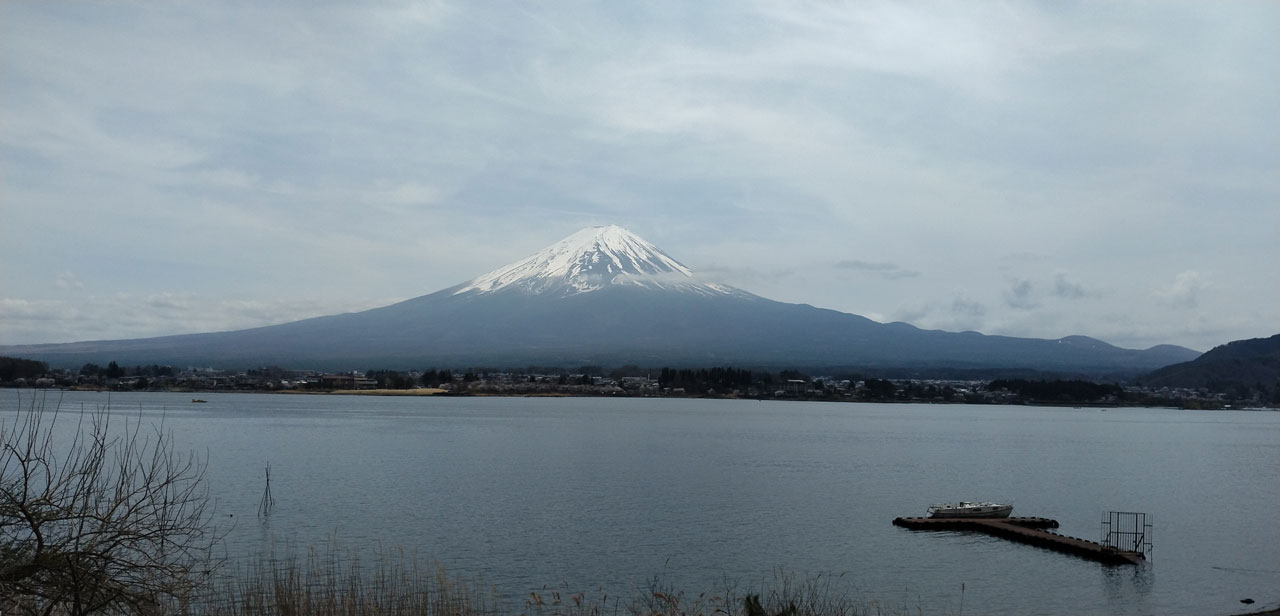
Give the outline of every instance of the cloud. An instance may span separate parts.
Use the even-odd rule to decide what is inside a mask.
[[[1173,306],[1186,309],[1195,308],[1199,305],[1201,293],[1212,285],[1206,276],[1195,270],[1187,270],[1177,274],[1173,282],[1156,289],[1156,295],[1163,300]]]
[[[937,329],[947,331],[980,331],[987,322],[988,307],[981,302],[969,299],[962,293],[948,302],[931,302],[913,307],[902,307],[893,313],[893,320],[909,323],[925,329]]]
[[[913,324],[922,327],[928,327],[926,321],[933,311],[933,305],[924,305],[924,306],[900,308],[891,314],[890,320]]]
[[[79,290],[84,288],[84,283],[73,273],[65,270],[56,277],[54,285],[60,289],[69,290]]]
[[[798,271],[794,268],[778,268],[774,269],[734,266],[706,265],[694,271],[694,278],[700,282],[713,283],[723,283],[741,287],[748,291],[751,284],[783,281],[798,276]]]
[[[1069,280],[1064,273],[1058,272],[1054,276],[1053,295],[1060,298],[1069,299],[1080,299],[1086,297],[1088,294],[1082,285]]]
[[[1050,258],[1046,255],[1028,251],[1019,252],[1001,256],[999,261],[1013,263],[1026,263],[1031,262],[1044,261]]]
[[[1004,296],[1006,304],[1013,308],[1021,310],[1029,310],[1038,307],[1039,303],[1032,298],[1032,291],[1033,287],[1031,281],[1020,279],[1013,281],[1010,288],[1005,291]]]
[[[768,5],[764,13],[789,28],[791,47],[782,49],[782,58],[804,57],[830,70],[858,70],[924,80],[974,97],[996,97],[1006,94],[1007,81],[1038,53],[1037,48],[1053,38],[1035,12],[1011,5],[960,8],[943,5],[915,5],[884,2],[870,3],[813,5],[782,3]]]
[[[74,301],[0,298],[0,320],[5,326],[0,333],[0,344],[29,344],[110,339],[142,338],[177,334],[235,330],[281,323],[312,317],[366,309],[393,303],[394,299],[326,303],[317,301],[290,299],[268,300],[241,300],[209,297],[190,293],[163,292],[152,294],[134,294],[126,293],[78,298]]]
[[[956,315],[968,317],[982,317],[986,315],[987,309],[983,304],[967,300],[963,298],[956,298],[951,305],[951,312]]]
[[[372,192],[370,200],[376,202],[380,201],[387,204],[399,206],[414,205],[432,205],[438,202],[442,196],[441,191],[437,188],[425,185],[416,181],[407,181],[394,185],[390,185],[386,182],[380,182],[376,190]]]
[[[857,260],[841,260],[834,265],[835,269],[857,271],[875,275],[886,280],[894,280],[917,277],[921,275],[919,272],[902,268],[896,264],[885,262],[876,262]]]

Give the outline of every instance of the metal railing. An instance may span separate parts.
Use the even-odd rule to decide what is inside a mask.
[[[1104,514],[1101,523],[1101,538],[1100,543],[1118,550],[1140,553],[1148,558],[1152,548],[1152,517],[1146,513],[1138,512],[1108,511]]]

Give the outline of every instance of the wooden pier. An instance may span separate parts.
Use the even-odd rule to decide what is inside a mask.
[[[1045,529],[1058,528],[1058,521],[1046,518],[1007,518],[1003,519],[983,518],[896,518],[892,524],[914,530],[952,530],[980,532],[1015,541],[1079,556],[1112,565],[1139,564],[1145,559],[1141,552],[1124,551],[1095,542],[1049,532]]]

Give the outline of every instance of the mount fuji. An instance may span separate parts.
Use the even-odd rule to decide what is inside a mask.
[[[584,229],[523,260],[498,269],[454,288],[452,295],[483,294],[515,292],[530,296],[544,295],[558,297],[565,297],[617,287],[633,286],[652,290],[709,295],[749,295],[730,286],[697,283],[691,270],[642,238],[618,226],[609,225]]]
[[[41,360],[71,368],[85,362],[250,367],[268,365],[296,368],[411,368],[432,366],[619,365],[806,367],[833,366],[880,369],[1042,370],[1091,374],[1138,373],[1198,357],[1191,349],[1164,345],[1145,350],[1124,349],[1081,335],[1052,340],[924,330],[905,323],[880,323],[852,314],[771,300],[725,285],[702,280],[690,269],[655,246],[619,226],[586,228],[531,256],[458,285],[381,308],[244,330],[140,339],[0,347],[0,354]]]

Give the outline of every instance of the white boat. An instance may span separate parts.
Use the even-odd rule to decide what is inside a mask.
[[[971,502],[964,501],[956,503],[938,504],[931,505],[928,509],[929,518],[1005,518],[1009,517],[1013,508],[1012,504],[1001,504],[989,502]]]

